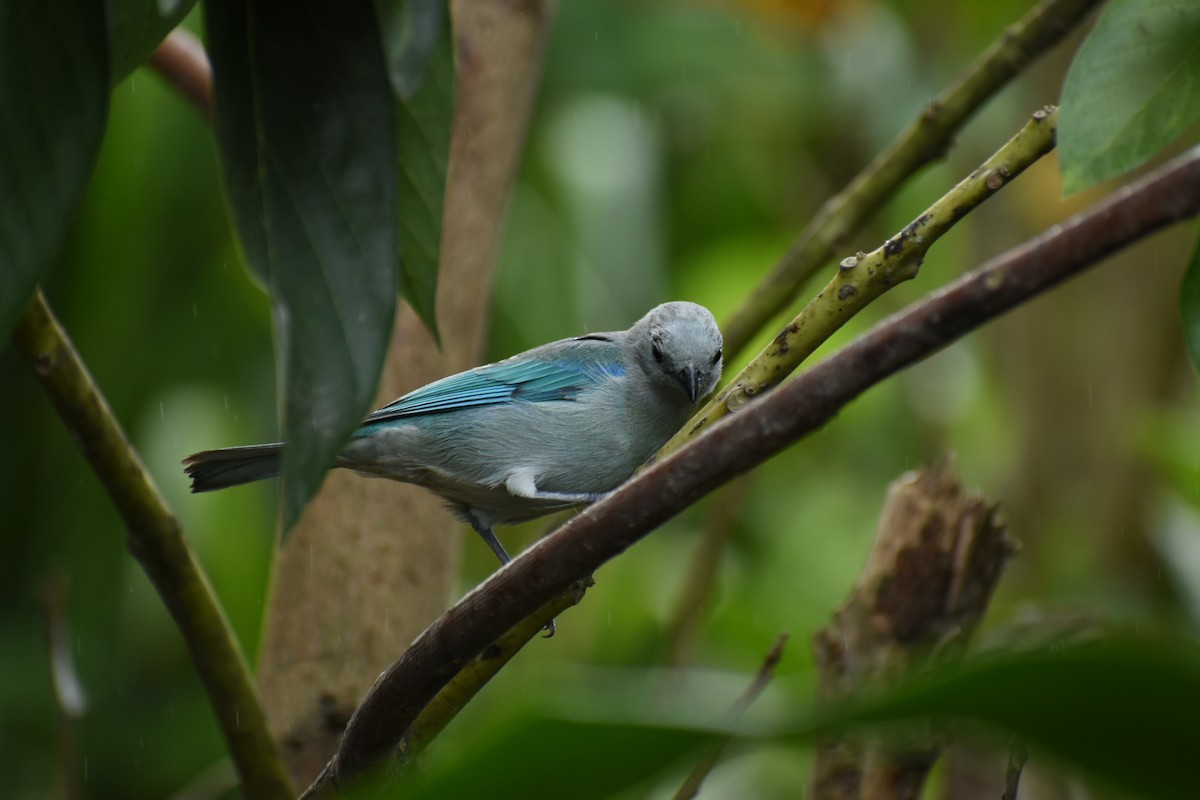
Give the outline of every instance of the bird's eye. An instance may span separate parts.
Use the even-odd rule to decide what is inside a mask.
[[[722,357],[722,349],[718,349],[712,358],[710,363],[714,366],[721,361]]]
[[[652,355],[656,362],[660,364],[662,363],[664,358],[660,343],[656,340],[652,342]]]

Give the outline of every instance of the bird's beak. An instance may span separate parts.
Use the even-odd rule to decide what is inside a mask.
[[[699,392],[698,375],[694,364],[689,361],[679,374],[679,378],[681,385],[689,399],[693,404],[697,401]]]

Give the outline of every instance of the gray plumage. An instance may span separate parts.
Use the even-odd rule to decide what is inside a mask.
[[[337,467],[423,486],[438,494],[484,538],[504,564],[509,558],[493,535],[492,526],[529,520],[554,510],[593,502],[622,483],[678,430],[720,379],[722,337],[710,311],[692,302],[673,302],[657,306],[626,331],[591,334],[549,343],[502,361],[447,377],[408,394],[368,416],[335,461]],[[185,459],[194,492],[209,491],[278,475],[281,443],[205,451]]]

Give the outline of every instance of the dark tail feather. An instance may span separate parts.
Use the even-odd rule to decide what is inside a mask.
[[[277,476],[280,471],[281,443],[226,448],[204,451],[188,456],[183,462],[187,473],[192,480],[191,492],[196,493],[216,490]]]

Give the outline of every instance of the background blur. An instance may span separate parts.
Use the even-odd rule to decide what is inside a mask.
[[[515,712],[549,676],[581,675],[580,666],[660,666],[679,660],[741,687],[781,630],[793,635],[779,672],[803,677],[812,669],[808,640],[838,606],[858,576],[887,484],[906,470],[954,455],[967,486],[1000,503],[1023,550],[1011,565],[985,624],[985,638],[1035,620],[1088,618],[1195,633],[1200,603],[1200,399],[1178,330],[1178,285],[1192,235],[1183,225],[1161,234],[867,394],[824,430],[688,512],[602,570],[584,603],[561,617],[554,640],[534,643],[473,703],[434,748],[453,754],[457,739]],[[491,358],[583,331],[624,328],[654,304],[674,297],[707,304],[721,320],[771,267],[815,210],[899,132],[1001,29],[1029,9],[1025,0],[930,6],[913,2],[572,1],[560,3],[521,179],[513,197],[492,312]],[[106,141],[90,192],[46,293],[188,532],[249,654],[256,652],[271,548],[274,486],[264,485],[191,497],[179,461],[194,450],[276,438],[272,344],[267,299],[248,276],[229,232],[209,125],[153,74],[141,69],[116,89]],[[41,797],[54,793],[62,733],[52,687],[48,619],[57,602],[87,706],[76,728],[87,797],[171,797],[222,759],[223,748],[181,640],[145,577],[124,551],[121,523],[23,363],[6,347],[0,351],[0,412],[5,420],[0,477],[0,797]],[[1062,199],[1053,156],[1023,175],[934,247],[918,279],[885,296],[831,344],[837,346],[895,309],[1094,201],[1098,194]],[[1042,60],[968,126],[945,161],[921,173],[845,252],[874,249],[1016,132],[1031,111],[1056,100],[1077,36]],[[710,778],[705,797],[795,797],[808,769],[806,752],[774,747],[729,760]],[[706,612],[694,631],[681,633],[679,604],[700,533],[727,524],[729,539]],[[462,587],[471,588],[494,568],[490,551],[470,539]],[[1069,779],[1035,765],[1026,790],[1059,797]],[[552,524],[544,520],[500,533],[518,550]],[[930,793],[950,781],[943,766]]]

